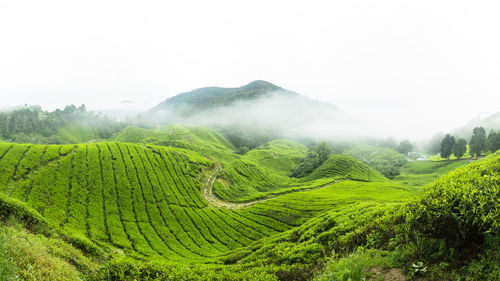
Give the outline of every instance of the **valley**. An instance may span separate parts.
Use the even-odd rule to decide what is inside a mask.
[[[30,229],[50,229],[49,232],[91,256],[113,253],[110,257],[125,271],[131,258],[139,262],[137,273],[142,276],[144,268],[155,265],[147,264],[148,260],[174,267],[182,272],[188,267],[204,268],[214,274],[222,270],[237,279],[247,275],[235,273],[241,270],[251,274],[258,270],[265,280],[271,280],[280,272],[286,276],[278,279],[287,280],[298,271],[322,263],[332,257],[327,251],[343,251],[356,246],[349,240],[363,232],[374,218],[386,216],[419,194],[422,186],[461,166],[467,165],[471,161],[431,162],[406,162],[398,176],[391,180],[351,156],[333,153],[308,175],[301,178],[290,178],[289,173],[306,155],[306,147],[294,141],[283,139],[272,140],[243,154],[237,154],[234,147],[224,136],[209,128],[173,126],[153,130],[130,127],[125,128],[108,141],[65,145],[48,145],[0,143],[0,185],[3,196],[2,211],[4,218],[12,217]],[[279,255],[272,259],[274,248],[288,245],[280,255],[300,255],[290,260],[280,261]],[[87,273],[93,276],[115,276],[117,270],[106,266],[104,270]],[[308,272],[297,279],[310,279],[314,272]],[[12,205],[23,210],[19,213],[11,211]],[[206,275],[200,271],[195,279]]]
[[[133,120],[119,122],[85,110],[85,106],[68,106],[63,111],[45,112],[35,106],[0,114],[0,134],[0,201],[0,274],[4,280],[344,280],[381,280],[389,271],[401,280],[454,280],[459,276],[466,276],[464,280],[494,280],[498,274],[498,231],[499,195],[497,135],[493,130],[487,138],[484,128],[475,128],[469,146],[447,134],[440,142],[440,155],[434,149],[414,151],[409,139],[397,143],[392,139],[335,138],[322,141],[315,135],[305,137],[307,131],[290,136],[289,132],[323,119],[338,118],[342,113],[335,106],[314,101],[264,81],[255,81],[239,88],[202,88],[173,97]],[[282,112],[286,120],[300,106],[303,121],[295,122],[293,118],[278,130],[272,123],[261,126],[258,115],[269,113],[247,111],[243,108],[268,108],[284,101],[290,107]],[[199,116],[224,122],[197,123]],[[242,120],[239,111],[248,113]],[[268,118],[279,120],[275,113]]]

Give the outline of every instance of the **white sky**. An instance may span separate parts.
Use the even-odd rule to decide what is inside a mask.
[[[212,1],[44,1],[0,0],[0,108],[24,104],[39,104],[48,109],[67,104],[86,104],[88,108],[96,110],[119,106],[122,100],[133,100],[137,109],[145,109],[179,93],[206,86],[237,87],[257,79],[265,80],[312,98],[331,102],[346,111],[365,115],[380,122],[396,136],[404,137],[429,136],[440,129],[447,130],[460,126],[480,114],[500,112],[500,1],[403,1]]]

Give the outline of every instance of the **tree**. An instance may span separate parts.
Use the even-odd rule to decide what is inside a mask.
[[[453,147],[453,153],[457,159],[460,159],[465,153],[467,149],[467,143],[465,139],[463,138],[459,138],[455,143]]]
[[[387,138],[387,139],[383,141],[382,146],[388,148],[395,150],[396,150],[398,145],[393,137],[391,137]]]
[[[493,130],[491,130],[488,136],[487,141],[487,147],[491,152],[495,152],[500,149],[500,131],[496,132]]]
[[[469,143],[470,145],[471,156],[476,155],[476,159],[484,149],[485,148],[486,140],[486,133],[484,128],[482,127],[475,127],[473,130],[473,134]]]
[[[402,154],[406,155],[412,150],[413,146],[409,141],[410,140],[405,140],[401,141],[397,148],[397,151]]]
[[[302,159],[298,166],[294,167],[291,172],[291,177],[301,178],[306,176],[326,161],[332,152],[332,150],[330,146],[324,142],[322,142],[313,149],[310,149],[306,157]]]
[[[320,163],[322,163],[327,160],[330,155],[332,152],[332,150],[330,146],[324,142],[323,142],[316,146],[314,150],[317,155],[318,158]]]
[[[449,157],[451,156],[455,142],[455,137],[448,134],[443,138],[443,139],[441,142],[441,147],[440,145],[441,150],[440,151],[440,156],[443,158],[447,158],[449,161]]]

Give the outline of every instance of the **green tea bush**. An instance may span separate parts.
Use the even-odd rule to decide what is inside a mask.
[[[279,280],[272,274],[268,273],[266,269],[262,268],[248,268],[232,266],[204,265],[188,264],[176,263],[159,260],[153,260],[147,261],[137,260],[127,257],[116,257],[110,261],[95,275],[90,280],[157,280],[208,281],[244,281],[248,280],[263,281],[272,281]]]
[[[448,249],[459,252],[467,248],[472,248],[483,243],[484,239],[489,236],[498,236],[500,232],[500,155],[497,154],[453,172],[426,187],[421,196],[406,206],[406,221],[411,238],[415,240],[421,238],[438,239],[444,242]]]
[[[48,235],[53,234],[53,230],[45,218],[41,216],[38,212],[23,202],[0,193],[0,221],[8,219],[11,215],[18,221],[24,224],[25,227],[29,230],[36,233],[40,233]]]

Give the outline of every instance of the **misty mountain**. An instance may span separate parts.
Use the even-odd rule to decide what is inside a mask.
[[[199,113],[203,111],[221,107],[226,107],[238,102],[256,100],[262,98],[270,97],[277,93],[286,96],[296,96],[299,94],[284,89],[266,81],[258,80],[237,88],[205,87],[188,92],[179,94],[162,102],[150,110],[150,113],[169,113],[169,115],[175,115],[179,117],[188,117]]]
[[[500,128],[500,112],[497,113],[484,118],[472,120],[462,127],[458,128],[454,131],[455,135],[457,135],[461,137],[465,137],[466,139],[470,139],[472,132],[475,127],[483,127],[488,135],[491,129],[495,130],[499,130]]]
[[[236,129],[241,132],[291,137],[311,137],[331,133],[335,129],[338,134],[341,124],[335,125],[339,119],[341,111],[331,103],[316,101],[289,90],[280,87],[268,82],[258,80],[237,88],[230,88],[210,87],[197,89],[190,92],[180,94],[168,99],[151,109],[147,114],[143,115],[144,121],[149,123],[153,121],[158,124],[167,124],[176,123],[186,125],[202,125],[226,131],[229,128]]]

